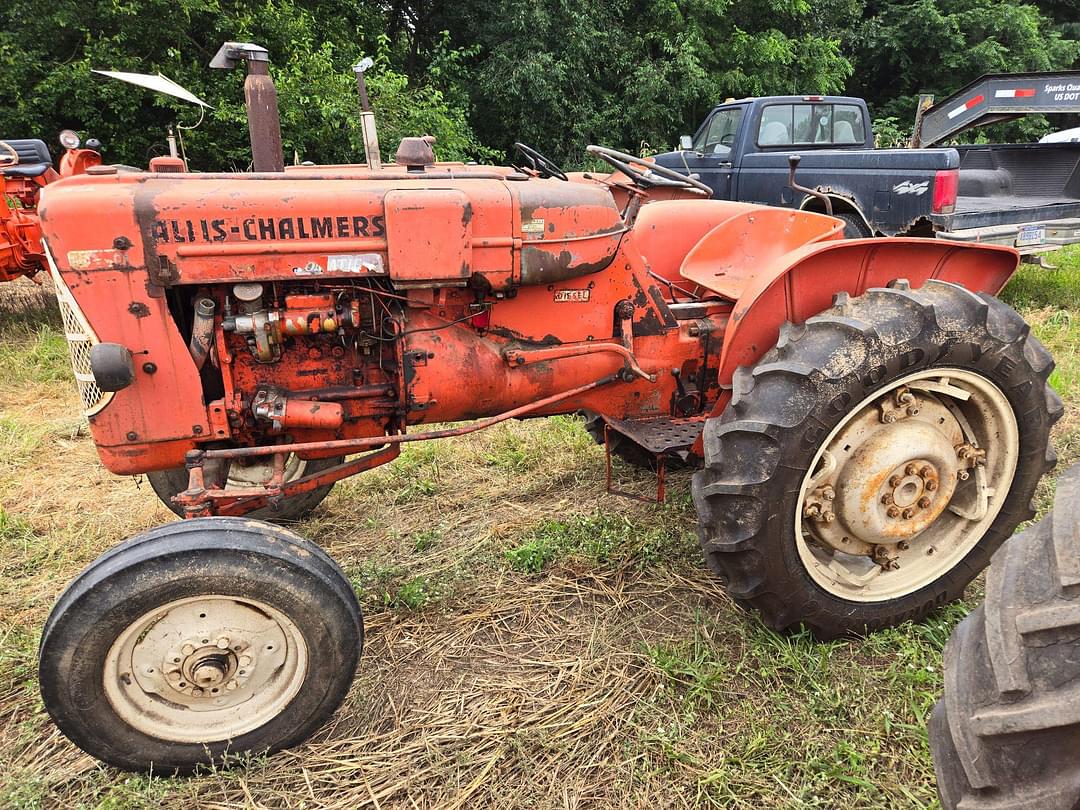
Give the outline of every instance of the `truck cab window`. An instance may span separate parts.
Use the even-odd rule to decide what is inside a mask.
[[[839,105],[834,105],[834,135],[833,142],[839,145],[863,144],[866,139],[862,110],[856,105]]]
[[[736,136],[743,112],[741,107],[718,109],[696,136],[693,145],[694,151],[703,154],[728,154]]]
[[[861,144],[866,140],[862,111],[854,105],[812,104],[780,104],[766,106],[762,112],[759,128],[758,146],[786,146],[808,144],[833,144],[842,145]]]

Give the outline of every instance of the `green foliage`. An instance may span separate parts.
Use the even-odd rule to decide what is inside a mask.
[[[89,4],[68,0],[14,0],[0,8],[0,137],[36,137],[53,144],[58,130],[69,127],[103,140],[108,161],[144,166],[151,155],[164,153],[167,127],[195,124],[198,111],[175,100],[96,76],[94,67],[166,74],[214,105],[197,128],[183,130],[185,148],[197,170],[246,169],[251,161],[242,96],[243,71],[211,71],[207,64],[223,40],[249,40],[267,46],[278,87],[286,161],[355,162],[363,157],[352,65],[364,54],[377,60],[367,75],[387,158],[403,135],[433,134],[440,159],[498,161],[515,140],[528,142],[568,167],[581,167],[586,144],[601,143],[645,154],[669,147],[724,98],[766,94],[846,92],[867,97],[881,126],[883,146],[900,142],[921,91],[944,96],[985,72],[1064,69],[1080,64],[1080,29],[1073,0],[1041,0],[1030,5],[998,0],[620,0],[582,5],[565,0],[480,0],[356,4],[340,0],[147,0]],[[992,131],[989,136],[1028,140],[1058,123],[1034,115]]]
[[[201,170],[245,169],[251,161],[242,91],[243,71],[211,71],[207,63],[225,40],[254,41],[268,48],[278,89],[286,157],[325,163],[355,161],[362,156],[356,88],[350,67],[365,53],[377,57],[377,66],[370,73],[370,93],[379,111],[387,159],[403,134],[435,134],[439,156],[448,160],[489,156],[466,122],[467,106],[452,88],[450,97],[422,71],[401,72],[399,53],[385,35],[372,35],[385,29],[384,12],[377,7],[327,0],[307,5],[288,0],[136,0],[124,3],[85,4],[67,0],[19,0],[0,11],[0,132],[5,137],[40,137],[54,146],[57,131],[68,127],[101,139],[108,161],[144,166],[150,156],[164,153],[166,129],[173,124],[194,125],[199,115],[191,105],[91,74],[93,68],[165,73],[214,106],[197,129],[182,132],[192,166]],[[433,41],[428,55],[434,78],[452,73],[462,56]]]
[[[889,0],[867,3],[862,20],[852,25],[850,36],[856,70],[849,89],[866,96],[877,116],[894,116],[905,123],[913,120],[919,93],[933,93],[940,99],[986,73],[1061,70],[1080,64],[1080,42],[1066,37],[1064,30],[1046,12],[1060,13],[1048,2],[1042,10],[1036,5],[1022,5],[1006,0]],[[1050,127],[1046,119],[1027,118],[998,131],[995,139],[1030,140]],[[1058,20],[1070,19],[1062,9]]]

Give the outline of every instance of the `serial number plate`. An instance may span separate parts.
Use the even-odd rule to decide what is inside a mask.
[[[1044,244],[1045,238],[1045,226],[1040,225],[1036,226],[1024,226],[1018,231],[1015,242],[1016,247]]]

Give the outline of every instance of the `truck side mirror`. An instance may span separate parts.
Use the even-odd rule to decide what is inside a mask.
[[[693,148],[692,136],[688,135],[681,135],[679,141],[680,149],[684,151],[691,151]]]

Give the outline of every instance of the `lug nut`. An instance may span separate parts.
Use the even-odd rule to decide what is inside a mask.
[[[899,486],[902,481],[901,475],[895,475],[890,478],[888,483],[891,487],[895,487]]]
[[[230,644],[230,640],[228,638],[223,636],[218,638],[216,644],[218,648],[223,650],[228,648]]]
[[[893,501],[893,497],[891,493],[887,492],[881,496],[881,503],[885,505],[890,505]]]
[[[195,687],[192,691],[192,695],[196,697],[199,697],[203,695],[203,691],[200,687]]]
[[[822,490],[822,495],[823,499],[830,501],[834,500],[835,496],[835,491],[832,486],[827,486]]]
[[[924,465],[919,472],[920,476],[924,478],[931,478],[934,474],[934,469],[929,465]]]
[[[924,509],[929,507],[931,504],[931,500],[928,496],[924,496],[919,499],[918,504],[919,507]]]
[[[822,513],[821,518],[825,523],[830,523],[834,520],[835,516],[832,511],[827,511]]]
[[[894,518],[898,517],[901,513],[899,508],[895,506],[889,506],[886,513],[889,517]]]
[[[913,476],[917,474],[919,469],[914,463],[909,463],[905,468],[905,474],[909,476]]]
[[[225,686],[226,690],[231,691],[235,690],[238,686],[237,681],[231,680]]]
[[[934,480],[928,480],[925,484],[926,491],[933,492],[937,490],[938,486],[937,482]]]
[[[194,651],[194,647],[190,644],[184,644],[181,651],[183,655],[187,656],[191,655]]]
[[[883,422],[889,424],[896,422],[896,416],[891,412],[886,412],[882,418]]]
[[[914,516],[915,510],[909,507],[903,510],[902,515],[903,519],[907,520]]]

